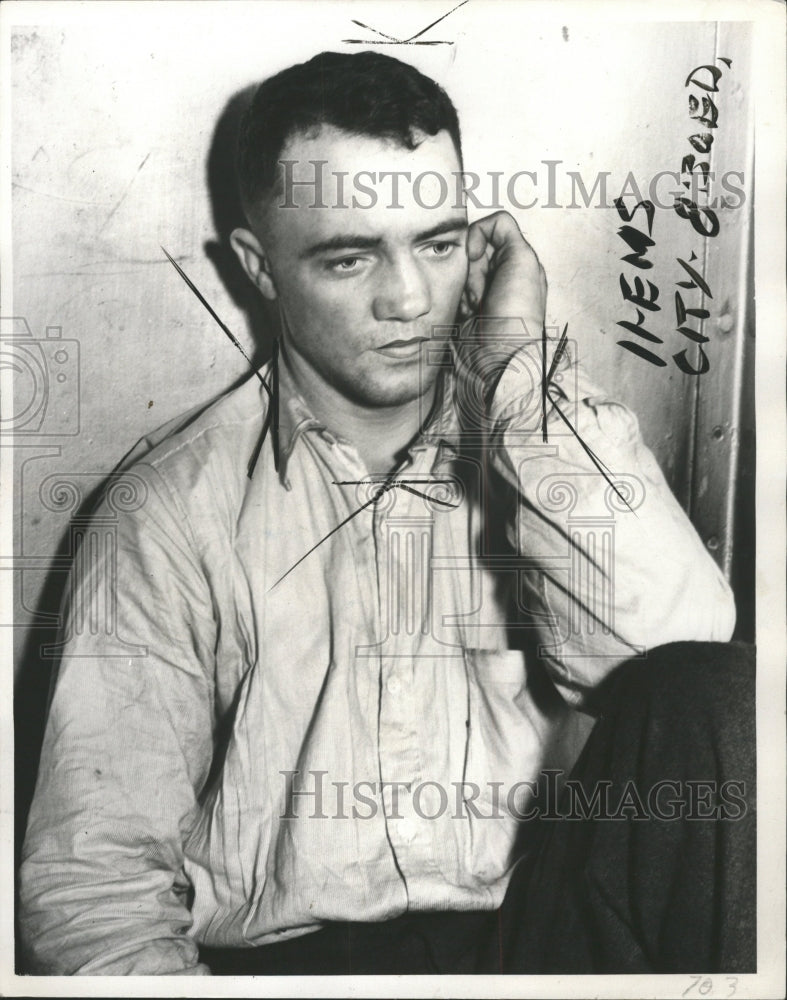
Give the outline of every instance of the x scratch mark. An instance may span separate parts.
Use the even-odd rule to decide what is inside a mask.
[[[421,483],[423,480],[411,480],[394,478],[382,483],[371,498],[358,507],[338,524],[314,545],[302,556],[269,588],[268,594],[274,589],[315,550],[347,524],[366,509],[380,500],[386,493],[395,488],[399,488],[420,497],[450,508],[456,508],[456,504],[429,496],[419,490],[413,488],[412,483]],[[361,480],[359,481],[334,481],[334,485],[365,485],[368,481]],[[431,482],[441,483],[441,480],[435,480]]]
[[[390,35],[353,18],[352,23],[379,36],[379,39],[344,39],[344,44],[407,45],[453,45],[454,42],[446,40],[417,40],[428,31],[466,3],[469,0],[462,0],[456,6],[418,32],[408,38],[404,39]]]

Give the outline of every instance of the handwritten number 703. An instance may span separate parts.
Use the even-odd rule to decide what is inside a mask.
[[[699,975],[693,975],[691,983],[683,993],[681,997],[686,997],[690,995],[708,996],[713,995],[714,985],[712,978]],[[732,976],[725,977],[727,991],[725,997],[729,998],[734,996],[736,992],[738,981],[738,977]]]

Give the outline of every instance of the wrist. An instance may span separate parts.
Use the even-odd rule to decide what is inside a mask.
[[[537,340],[536,336],[531,336],[524,320],[516,316],[479,315],[471,317],[460,330],[456,348],[461,363],[459,367],[460,378],[470,383],[474,394],[482,393],[486,399],[493,393],[499,379],[513,356],[526,344]],[[541,336],[541,326],[537,334]]]

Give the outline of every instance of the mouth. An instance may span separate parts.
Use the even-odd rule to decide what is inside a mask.
[[[426,342],[426,338],[418,337],[407,340],[395,340],[376,349],[377,353],[396,359],[406,359],[414,357],[420,354],[422,345]]]

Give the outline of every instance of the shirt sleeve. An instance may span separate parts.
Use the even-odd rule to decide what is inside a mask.
[[[111,486],[118,503],[107,495],[85,531],[70,575],[61,664],[50,705],[35,794],[28,823],[20,874],[20,931],[30,971],[39,974],[210,974],[199,962],[197,945],[187,932],[191,924],[187,882],[183,873],[183,842],[195,815],[198,794],[206,779],[212,758],[214,625],[210,595],[184,515],[154,468],[137,467]]]
[[[654,457],[644,443],[634,413],[599,390],[578,365],[565,358],[546,394],[542,394],[542,362],[537,345],[519,349],[505,366],[491,394],[487,391],[488,461],[509,495],[506,534],[526,567],[522,573],[528,613],[535,624],[540,653],[564,697],[577,706],[586,702],[589,691],[619,663],[659,645],[682,640],[729,640],[735,624],[734,600],[727,582],[672,493]],[[477,386],[468,392],[476,400],[482,391]],[[459,381],[473,377],[460,367]]]

